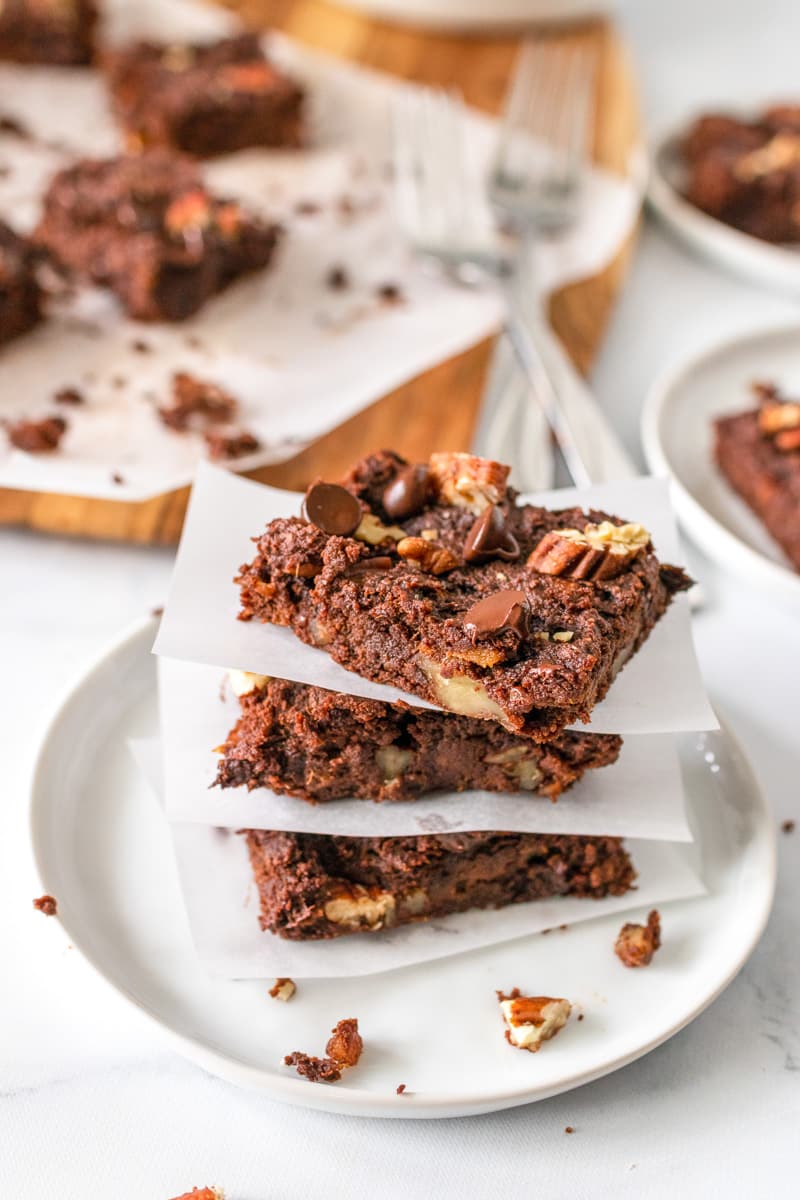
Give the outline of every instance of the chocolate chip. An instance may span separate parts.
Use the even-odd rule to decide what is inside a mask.
[[[481,563],[497,558],[507,561],[514,561],[520,556],[520,549],[516,539],[507,527],[504,512],[495,505],[490,505],[475,521],[468,532],[464,547],[464,557],[467,562]]]
[[[350,577],[357,577],[374,571],[391,569],[394,564],[393,560],[387,556],[377,556],[375,557],[361,559],[349,566],[346,573]]]
[[[428,467],[421,465],[410,465],[400,469],[394,478],[385,489],[382,498],[382,505],[387,515],[393,519],[403,519],[421,511],[432,498],[433,486],[433,477]]]
[[[356,498],[344,488],[336,484],[316,483],[307,492],[303,507],[306,518],[324,532],[333,535],[348,536],[354,532],[361,520],[361,508]]]
[[[478,601],[468,610],[463,619],[465,629],[477,636],[494,634],[508,629],[521,637],[526,633],[528,621],[528,607],[525,593],[517,589],[508,589],[488,596]]]

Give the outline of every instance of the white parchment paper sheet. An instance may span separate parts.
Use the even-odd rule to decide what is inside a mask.
[[[254,556],[252,538],[260,533],[271,518],[299,515],[302,496],[246,480],[206,464],[200,463],[179,548],[168,601],[154,648],[158,655],[287,678],[347,693],[391,701],[400,697],[419,707],[426,703],[383,684],[373,683],[338,665],[324,651],[305,645],[286,628],[236,620],[239,593],[232,580],[241,564]],[[594,710],[591,723],[577,729],[625,734],[674,732],[718,727],[706,695],[693,646],[688,607],[685,597],[678,597],[642,648],[623,669],[604,700]],[[592,506],[643,524],[652,532],[656,549],[664,561],[681,562],[673,513],[665,481],[644,478],[582,489],[566,489],[525,498],[555,507]]]
[[[590,771],[555,803],[530,793],[504,794],[481,791],[442,793],[407,802],[374,802],[352,799],[313,805],[263,788],[212,788],[219,756],[212,749],[221,743],[239,716],[240,707],[229,686],[222,688],[219,668],[161,658],[159,662],[159,706],[164,759],[165,807],[170,821],[359,836],[393,836],[477,830],[499,830],[607,835],[685,841],[692,839],[685,812],[683,786],[674,735],[637,735],[626,739],[616,765]]]
[[[643,912],[653,905],[704,894],[706,890],[693,866],[694,848],[673,843],[636,840],[625,842],[638,872],[636,889],[623,896],[596,900],[571,898],[544,900],[487,911],[476,910],[376,934],[347,936],[325,942],[292,943],[260,929],[258,897],[252,878],[244,839],[233,830],[194,824],[170,825],[178,871],[192,935],[200,959],[211,974],[229,978],[253,978],[274,976],[335,977],[376,973],[455,954],[572,923],[633,908]],[[161,757],[158,742],[150,739],[133,745],[137,762],[156,793],[160,794]]]
[[[107,294],[86,291],[41,328],[3,348],[0,358],[0,417],[10,418],[51,413],[53,393],[64,386],[79,386],[88,401],[82,408],[62,411],[70,425],[57,454],[33,456],[13,449],[0,437],[0,486],[130,500],[141,499],[188,483],[204,448],[200,434],[173,434],[162,426],[155,412],[174,370],[189,370],[228,388],[242,401],[242,424],[259,435],[264,451],[239,461],[241,469],[285,458],[406,381],[496,331],[502,308],[491,288],[461,288],[425,270],[409,252],[395,226],[388,173],[390,104],[409,85],[310,51],[286,39],[274,37],[271,52],[310,89],[314,145],[303,153],[250,150],[213,160],[205,169],[211,186],[282,222],[287,233],[274,265],[226,291],[187,323],[144,326],[127,320]],[[1,64],[0,81],[3,114],[18,118],[38,140],[28,141],[0,132],[0,215],[24,230],[36,223],[42,190],[52,172],[76,156],[116,153],[121,143],[98,72]],[[599,272],[612,258],[635,224],[641,198],[639,185],[597,169],[587,175],[581,218],[572,232],[543,248],[538,270],[542,290]],[[160,40],[212,37],[229,29],[232,18],[203,4],[116,1],[107,7],[112,38],[148,33]],[[476,112],[469,120],[476,165],[489,164],[495,124]],[[345,267],[352,285],[339,293],[324,285],[333,264]],[[375,289],[388,282],[399,286],[405,303],[382,304]],[[133,351],[132,342],[143,337],[152,348],[147,356]],[[301,201],[319,206],[313,214],[297,212]]]

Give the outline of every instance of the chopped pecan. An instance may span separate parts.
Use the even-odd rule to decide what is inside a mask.
[[[527,560],[527,565],[538,572],[573,579],[598,581],[609,580],[619,575],[650,544],[650,535],[644,527],[638,524],[619,525],[606,521],[596,525],[587,525],[583,530],[573,529],[554,530],[548,533],[534,549]]]
[[[761,405],[758,416],[759,431],[768,436],[773,436],[787,430],[795,430],[800,428],[800,403],[792,401],[784,401],[771,399]]]
[[[652,910],[648,916],[646,925],[631,923],[623,924],[614,946],[615,952],[625,967],[636,968],[648,965],[651,961],[655,952],[661,945],[660,916],[657,910]]]
[[[294,995],[296,991],[296,985],[292,979],[287,977],[276,978],[275,983],[268,993],[270,997],[281,1001],[288,1002]]]
[[[518,1048],[537,1053],[543,1042],[555,1036],[566,1023],[573,1008],[567,999],[542,996],[523,996],[516,987],[510,994],[497,993],[504,1021],[508,1027],[505,1035],[508,1042]]]
[[[397,526],[386,526],[372,513],[368,512],[363,514],[359,523],[353,534],[354,537],[371,545],[379,545],[387,541],[401,542],[406,536],[405,530]]]
[[[53,916],[57,915],[58,907],[56,899],[48,893],[33,900],[33,906],[35,910],[41,912],[47,916]]]
[[[441,452],[430,455],[429,468],[437,496],[442,503],[467,509],[479,516],[489,505],[501,503],[506,496],[506,486],[510,468],[501,463],[464,453]]]
[[[356,1065],[359,1060],[363,1050],[363,1042],[358,1030],[358,1020],[353,1018],[340,1020],[332,1030],[326,1046],[326,1054],[338,1064],[343,1067],[351,1067]]]
[[[440,575],[453,569],[459,565],[458,559],[447,548],[421,537],[404,537],[397,545],[397,553],[405,560],[422,571],[436,575]]]

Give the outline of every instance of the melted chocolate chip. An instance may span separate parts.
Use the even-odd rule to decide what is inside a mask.
[[[310,487],[305,498],[303,507],[306,518],[324,532],[333,535],[348,536],[353,533],[361,521],[361,508],[356,498],[344,488],[336,484],[316,483]]]
[[[477,637],[487,636],[507,630],[513,631],[520,639],[527,630],[529,612],[525,593],[517,589],[508,589],[488,596],[478,601],[468,610],[463,619],[465,629]]]
[[[467,562],[480,563],[489,561],[496,558],[506,561],[515,561],[520,555],[520,549],[516,539],[507,527],[504,512],[495,505],[490,505],[475,521],[468,532],[464,547],[464,557]]]
[[[433,482],[430,470],[425,465],[408,465],[400,470],[386,488],[382,497],[382,505],[387,515],[393,519],[402,519],[420,512],[432,498]]]
[[[390,569],[394,564],[392,559],[387,556],[378,556],[376,557],[361,559],[349,566],[346,573],[350,577],[357,577],[374,571]]]

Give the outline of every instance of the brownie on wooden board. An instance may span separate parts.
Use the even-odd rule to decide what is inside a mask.
[[[0,345],[29,330],[38,323],[41,315],[41,293],[36,277],[36,254],[28,241],[18,235],[4,223],[0,221]]]
[[[261,927],[290,940],[310,940],[378,930],[475,908],[496,908],[515,903],[566,895],[596,899],[625,893],[633,886],[635,871],[621,839],[494,832],[387,838],[363,838],[246,830],[245,835],[259,896]]]
[[[143,320],[182,320],[194,314],[209,298],[240,276],[268,265],[280,230],[246,213],[238,202],[214,196],[206,189],[195,161],[162,149],[145,153],[100,160],[84,159],[57,173],[45,193],[42,217],[33,237],[64,268],[78,277],[112,289],[131,316]]]
[[[266,59],[258,35],[244,34],[204,45],[182,44],[163,45],[142,41],[104,54],[104,64],[114,109],[125,132],[129,149],[164,145],[200,157],[229,153],[248,147],[297,147],[302,141],[302,111],[304,95],[302,88]]]
[[[758,385],[757,389],[761,403],[759,408],[718,419],[715,423],[715,456],[720,469],[730,484],[757,515],[796,569],[800,572],[800,403],[783,399],[772,385]]]
[[[93,0],[4,0],[0,7],[0,59],[30,64],[35,63],[58,65],[82,65],[91,62],[94,50],[94,36],[97,19],[97,7]]]
[[[498,724],[401,704],[394,705],[279,679],[231,671],[231,682],[238,693],[242,716],[226,739],[216,781],[223,787],[265,788],[316,803],[350,797],[380,801],[409,801],[431,792],[482,789],[495,792],[531,792],[554,800],[588,770],[605,766],[617,760],[621,744],[619,736],[566,732],[541,745],[512,734]]]
[[[307,493],[303,516],[272,520],[257,541],[257,553],[239,574],[241,617],[290,627],[303,641],[326,650],[336,661],[364,677],[396,686],[462,715],[499,722],[510,730],[542,741],[579,719],[586,720],[626,660],[638,649],[675,594],[691,583],[682,570],[659,563],[646,530],[600,512],[517,505],[504,465],[458,453],[433,454],[428,464],[411,465],[385,450],[360,462],[340,485],[316,484]]]

